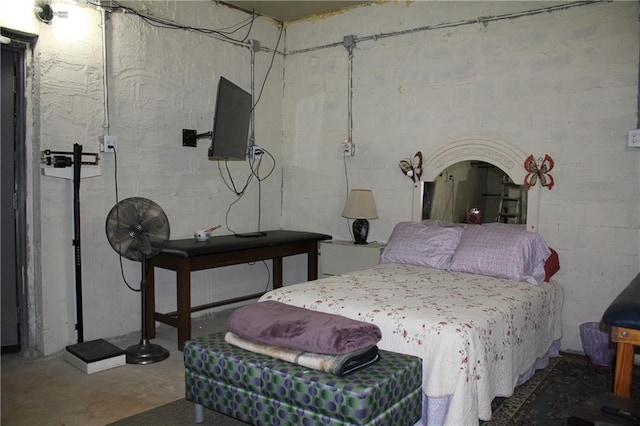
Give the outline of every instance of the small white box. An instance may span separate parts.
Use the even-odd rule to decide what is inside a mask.
[[[63,356],[64,360],[87,374],[91,374],[117,367],[122,366],[126,364],[126,355],[124,351],[118,347],[102,339],[98,339],[92,341],[75,344],[66,347]]]

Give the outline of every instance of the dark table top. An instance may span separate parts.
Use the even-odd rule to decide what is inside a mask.
[[[241,250],[245,250],[258,248],[273,247],[295,243],[328,240],[332,238],[330,235],[310,232],[282,230],[271,230],[263,232],[266,235],[252,236],[223,235],[217,236],[213,236],[206,241],[199,241],[193,238],[171,240],[167,242],[161,253],[167,255],[173,255],[187,258]]]

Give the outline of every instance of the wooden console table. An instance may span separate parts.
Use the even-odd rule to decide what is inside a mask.
[[[191,307],[191,272],[206,269],[272,259],[273,288],[282,287],[282,257],[307,253],[307,270],[308,280],[317,280],[318,252],[318,242],[332,238],[328,235],[316,233],[280,230],[266,231],[266,236],[250,237],[240,237],[232,235],[215,236],[204,242],[200,242],[192,238],[176,240],[170,240],[160,253],[147,261],[145,306],[146,312],[145,324],[149,339],[156,337],[155,320],[178,328],[178,349],[182,350],[185,342],[191,338],[191,313],[216,307],[260,297],[263,293],[258,293]],[[177,311],[168,313],[155,312],[155,267],[176,271],[177,279]]]

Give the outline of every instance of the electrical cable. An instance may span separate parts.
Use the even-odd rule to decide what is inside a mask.
[[[258,159],[252,158],[249,163],[250,168],[253,174],[256,178],[258,183],[258,228],[257,226],[258,233],[261,229],[261,213],[262,185],[262,181],[263,181],[269,178],[275,169],[276,165],[275,159],[271,153],[263,148],[259,149],[263,152]],[[272,162],[272,166],[266,176],[261,178],[259,175],[259,170],[262,163],[262,156],[266,154],[266,155],[270,156]]]
[[[451,28],[463,26],[481,24],[486,25],[490,22],[494,22],[503,20],[514,19],[565,10],[576,7],[580,7],[600,3],[599,1],[589,0],[582,0],[567,3],[557,4],[551,6],[518,12],[509,13],[500,15],[478,17],[474,19],[470,19],[452,22],[445,22],[438,24],[430,25],[404,30],[366,36],[354,39],[355,42],[377,40],[390,37],[402,36],[419,32]],[[284,53],[286,55],[306,53],[323,49],[341,46],[345,43],[341,41]]]
[[[276,168],[276,161],[272,154],[267,150],[263,148],[260,148],[262,152],[260,159],[256,160],[255,157],[249,161],[249,166],[251,171],[242,189],[238,190],[235,185],[227,161],[225,161],[225,167],[229,182],[225,177],[219,161],[218,162],[218,168],[220,176],[225,184],[238,198],[231,203],[228,208],[225,217],[225,226],[230,232],[235,233],[229,226],[228,218],[232,207],[237,202],[243,197],[250,182],[255,177],[258,182],[259,196],[261,192],[261,182],[269,178]],[[270,169],[264,177],[260,177],[259,171],[263,155],[267,155],[272,160],[272,165]],[[260,230],[261,204],[261,196],[259,197],[258,218],[258,230]]]
[[[271,272],[268,267],[267,263],[263,260],[262,262],[264,265],[266,269],[267,273],[267,277],[268,277],[266,286],[265,287],[264,292],[265,294],[268,290],[271,283]]]
[[[346,162],[346,156],[343,156],[343,161],[345,178],[346,188],[345,205],[347,201],[349,193],[349,185],[348,170]],[[346,222],[349,234],[350,234],[351,238],[351,240],[355,240],[354,239],[352,228],[349,224],[349,220],[350,219],[346,218]]]
[[[347,107],[348,111],[347,124],[348,142],[353,144],[353,114],[352,110],[353,106],[352,102],[353,94],[353,51],[355,43],[352,43],[346,46],[348,53],[348,77],[347,81],[348,85],[347,92]],[[349,188],[348,169],[346,161],[347,156],[343,154],[343,162],[345,177],[346,189],[345,204],[347,202],[350,190]],[[351,239],[354,240],[352,228],[349,224],[349,219],[345,218],[347,226]]]
[[[107,62],[107,53],[106,20],[106,10],[102,8],[101,13],[102,39],[103,80],[104,112],[104,129],[107,136],[110,132],[110,122],[109,118],[110,114],[109,110]],[[119,199],[118,176],[118,163],[117,152],[114,148],[104,147],[105,151],[109,149],[113,149],[114,157],[114,178],[115,194],[116,216],[120,218],[119,209]],[[119,261],[121,276],[126,286],[131,290],[135,292],[140,292],[142,288],[138,289],[132,287],[125,277],[122,258],[122,254],[119,253]]]
[[[257,99],[251,109],[253,111],[259,102],[261,98],[267,79],[271,71],[274,61],[275,56],[277,52],[277,49],[280,43],[284,28],[281,24],[280,30],[276,44],[274,48],[270,63],[266,73]]]
[[[236,234],[236,233],[229,225],[229,214],[231,210],[232,207],[241,199],[244,194],[244,193],[239,196],[234,201],[230,203],[227,209],[225,216],[225,225],[226,227],[231,233]]]
[[[244,194],[253,177],[257,178],[258,182],[258,231],[260,231],[261,211],[261,182],[269,178],[275,169],[276,165],[275,159],[271,153],[264,148],[260,148],[262,154],[255,167],[256,162],[255,157],[251,158],[249,164],[251,173],[247,178],[243,187],[239,192],[228,167],[228,164],[225,160],[225,166],[229,181],[226,180],[220,166],[220,161],[218,161],[218,169],[221,177],[226,186],[239,197],[234,202],[229,205],[225,218],[225,224],[228,230],[235,233],[228,225],[228,218],[231,208]],[[265,74],[258,97],[251,109],[251,129],[255,125],[254,120],[254,109],[259,103],[265,86],[272,69],[276,53],[283,33],[284,28],[281,24],[278,38],[270,62],[269,66]],[[263,154],[267,154],[271,159],[273,163],[271,169],[263,179],[259,175],[259,168],[261,163],[261,159]],[[252,129],[251,134],[251,149],[254,149],[255,139]],[[253,74],[252,77],[252,100],[254,95],[253,90]]]
[[[102,9],[101,12],[102,40],[102,49],[103,71],[103,83],[104,105],[104,124],[105,134],[108,135],[110,134],[110,118],[108,96],[108,85],[107,62],[107,51],[106,20],[106,10]]]
[[[271,283],[271,272],[269,269],[267,262],[264,260],[260,261],[265,267],[267,274],[267,282],[263,291],[263,294],[267,292]],[[249,262],[248,265],[252,266],[256,266],[256,262]]]
[[[352,44],[347,47],[348,53],[348,142],[353,143],[353,57],[354,57],[353,53],[354,45]]]
[[[252,14],[251,18],[248,18],[232,26],[220,30],[206,28],[187,26],[165,19],[143,13],[133,8],[122,5],[116,1],[111,2],[116,6],[111,8],[114,10],[122,10],[133,14],[137,16],[147,23],[158,28],[188,30],[207,35],[216,35],[225,40],[238,43],[244,43],[247,39],[251,31],[254,22],[258,15]],[[249,25],[249,29],[246,35],[240,39],[235,39],[229,36],[232,34]],[[236,26],[238,27],[229,31],[224,31],[233,27]]]
[[[116,209],[116,217],[120,218],[119,206],[118,179],[118,166],[117,151],[115,150],[113,151],[114,157],[114,171],[115,191],[116,205],[115,203]],[[140,292],[141,288],[137,289],[131,286],[127,280],[124,272],[123,263],[122,259],[123,257],[121,253],[119,253],[119,258],[120,270],[122,278],[126,286],[131,290],[135,292]]]

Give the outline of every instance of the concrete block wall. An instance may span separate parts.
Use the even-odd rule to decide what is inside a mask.
[[[636,126],[638,63],[638,4],[634,2],[597,3],[555,11],[531,12],[560,3],[498,2],[380,2],[326,18],[295,23],[286,28],[286,56],[277,55],[256,114],[256,142],[273,153],[277,163],[273,176],[262,184],[261,227],[318,231],[349,240],[349,224],[340,216],[349,187],[373,189],[380,219],[372,221],[370,240],[386,241],[395,223],[411,218],[411,184],[398,167],[398,161],[421,150],[425,157],[447,142],[466,136],[481,135],[505,140],[536,157],[548,154],[554,157],[556,186],[541,193],[539,229],[548,243],[559,251],[563,270],[556,277],[565,292],[563,348],[581,350],[577,325],[598,319],[605,307],[640,269],[640,152],[626,147],[626,131]],[[211,129],[215,83],[220,75],[231,76],[246,89],[250,83],[249,50],[201,34],[150,27],[131,14],[112,13],[107,21],[110,133],[119,137],[118,178],[120,198],[139,195],[154,200],[165,210],[172,225],[172,238],[189,237],[194,229],[225,222],[227,208],[237,197],[227,189],[214,163],[206,160],[206,141],[194,149],[181,147],[181,128]],[[41,337],[38,349],[43,355],[56,352],[74,340],[71,183],[38,175],[37,155],[42,148],[69,150],[76,141],[88,151],[98,150],[98,137],[104,133],[100,14],[94,8],[79,6],[82,25],[63,35],[65,21],[56,19],[49,25],[37,23],[19,0],[1,0],[0,25],[40,35],[31,69],[34,88],[30,100],[31,131],[33,214],[41,223],[41,234],[32,238],[33,261],[41,271],[30,284],[42,301],[34,310]],[[85,338],[106,338],[140,330],[139,296],[122,285],[118,258],[104,237],[104,219],[115,202],[115,156],[104,154],[101,161],[102,175],[82,181],[83,271],[85,286]],[[154,15],[196,27],[221,28],[246,20],[247,15],[210,2],[138,1],[126,3]],[[257,291],[267,283],[265,264],[194,273],[193,301]],[[357,41],[353,56],[353,135],[357,156],[344,159],[339,154],[339,143],[348,136],[348,54],[345,47],[317,48],[343,40],[344,35],[354,35]],[[236,231],[254,230],[257,219],[257,187],[254,183],[230,213],[229,227]],[[173,310],[175,299],[173,272],[157,272],[159,309]],[[250,36],[273,49],[279,30],[268,20],[258,19]],[[303,280],[306,260],[298,256],[285,262],[285,283]],[[124,274],[134,287],[140,278],[140,264],[124,260]],[[265,74],[271,59],[270,51],[257,53],[257,83]],[[237,183],[246,177],[243,163],[229,165]],[[507,17],[511,17],[481,22],[480,17]]]
[[[638,4],[627,2],[589,4],[550,12],[546,8],[560,3],[500,2],[389,2],[357,8],[334,18],[292,25],[287,31],[288,54],[285,61],[283,226],[295,228],[312,222],[318,230],[349,240],[347,221],[340,216],[348,188],[368,188],[374,191],[379,217],[373,221],[369,240],[386,240],[396,222],[410,219],[411,183],[401,172],[397,162],[420,150],[426,158],[441,145],[466,136],[481,135],[505,140],[537,158],[549,154],[555,161],[553,190],[541,190],[539,229],[548,244],[559,252],[562,268],[555,278],[565,291],[563,349],[582,351],[578,327],[584,321],[598,321],[605,308],[640,269],[640,150],[626,147],[626,132],[636,126],[638,71]],[[353,136],[357,155],[346,159],[347,176],[337,146],[346,136],[348,51],[342,46],[321,48],[341,41],[345,35],[354,35],[357,43],[353,53]],[[313,137],[315,161],[306,158],[308,139]],[[481,17],[497,18],[482,22]]]
[[[207,159],[208,140],[200,139],[197,148],[182,147],[182,128],[197,129],[200,134],[212,129],[217,82],[222,75],[249,91],[251,86],[251,53],[242,40],[248,32],[248,25],[229,36],[241,41],[234,43],[194,31],[162,29],[149,25],[133,13],[107,12],[106,32],[109,115],[109,134],[118,136],[117,179],[120,200],[129,197],[146,197],[160,205],[169,218],[172,238],[191,238],[194,230],[223,225],[217,233],[257,231],[258,219],[263,230],[280,228],[281,191],[280,143],[281,139],[282,55],[276,55],[260,101],[255,110],[256,143],[271,152],[277,162],[271,177],[261,183],[262,209],[258,217],[258,184],[254,178],[243,197],[231,207],[238,197],[225,183],[231,184],[225,167]],[[37,183],[27,191],[34,199],[33,215],[41,224],[40,244],[32,244],[30,258],[42,272],[29,277],[29,291],[38,295],[31,317],[38,338],[31,352],[49,355],[76,341],[75,324],[72,181],[40,175],[38,161],[40,149],[73,151],[73,143],[81,143],[85,152],[99,152],[99,137],[106,133],[104,111],[101,12],[87,3],[52,2],[53,10],[69,10],[69,19],[55,18],[48,26],[35,20],[32,7],[22,8],[22,1],[2,0],[2,26],[39,35],[29,74],[35,89],[29,96],[27,109],[37,123],[28,123],[33,135],[29,138],[30,166]],[[140,294],[127,289],[120,274],[119,258],[105,237],[105,218],[115,203],[116,155],[102,153],[100,157],[101,175],[81,181],[82,262],[85,340],[114,337],[141,330]],[[197,28],[226,29],[249,21],[248,14],[209,2],[137,1],[123,3],[149,15]],[[261,291],[271,282],[267,273],[271,266],[269,262],[195,273],[192,282],[194,304]],[[157,301],[160,312],[175,311],[175,274],[159,270],[157,277]],[[280,30],[271,22],[260,18],[252,26],[250,36],[267,48],[274,48]],[[259,91],[273,57],[271,51],[256,52],[255,85]],[[229,169],[236,187],[240,190],[251,173],[247,162],[230,162]],[[133,288],[140,288],[141,264],[123,259],[124,277]],[[262,177],[273,166],[266,154],[260,170]]]

